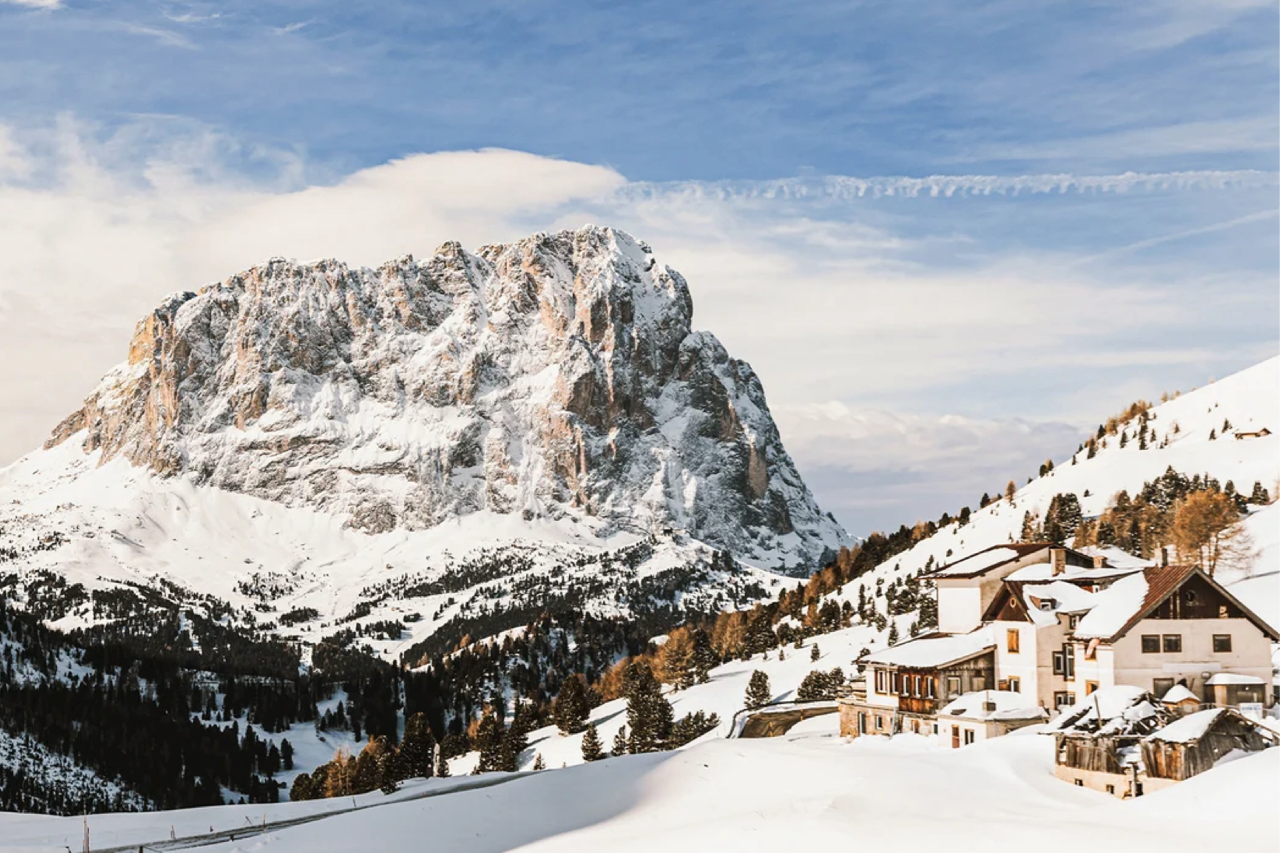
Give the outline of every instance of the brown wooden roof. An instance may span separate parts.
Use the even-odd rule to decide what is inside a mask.
[[[1106,641],[1113,642],[1126,634],[1131,628],[1148,615],[1180,588],[1190,577],[1198,575],[1233,604],[1271,640],[1280,642],[1280,634],[1234,596],[1223,586],[1198,567],[1193,565],[1148,566],[1143,572],[1147,585],[1147,592],[1141,605],[1129,619]]]

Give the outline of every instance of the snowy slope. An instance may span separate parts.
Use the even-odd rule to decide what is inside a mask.
[[[508,851],[753,851],[871,849],[1025,851],[1077,849],[1142,853],[1212,849],[1276,850],[1274,804],[1280,793],[1280,749],[1241,759],[1171,789],[1129,803],[1063,783],[1052,776],[1052,739],[1026,731],[956,751],[934,748],[920,737],[864,738],[848,744],[832,736],[800,734],[767,740],[714,740],[680,752],[611,759],[586,766],[521,775],[490,788],[385,805],[205,848],[222,853],[354,853],[358,851],[435,849],[473,853]],[[90,826],[103,843],[167,838],[170,824],[186,830],[208,824],[221,828],[249,816],[271,820],[336,807],[333,800],[248,809],[232,807],[140,816],[98,816]],[[52,851],[79,837],[79,821],[0,815],[0,851]],[[369,794],[360,803],[374,802],[381,794]],[[455,779],[434,782],[440,785],[464,784]]]
[[[1275,500],[1280,474],[1280,358],[1274,358],[1152,408],[1150,425],[1166,446],[1140,450],[1131,424],[1128,446],[1120,449],[1117,436],[1111,436],[1092,460],[1083,452],[1055,461],[1055,469],[1018,489],[1012,503],[1002,499],[974,511],[967,525],[952,524],[849,584],[837,597],[856,602],[858,586],[865,583],[870,591],[879,578],[887,582],[923,570],[930,561],[937,567],[984,549],[1018,540],[1025,512],[1044,515],[1056,493],[1076,493],[1085,517],[1100,514],[1121,489],[1133,493],[1171,468],[1188,476],[1207,473],[1225,484],[1229,479],[1247,496],[1254,482],[1261,482]],[[1276,532],[1280,519],[1271,506],[1246,523],[1261,549],[1250,575],[1273,575],[1280,570],[1280,548]],[[1275,613],[1276,606],[1265,581],[1241,587],[1242,594],[1252,599],[1256,590],[1260,609]],[[1271,436],[1236,440],[1233,432],[1258,430],[1265,427],[1273,431]],[[1223,421],[1230,420],[1233,430],[1223,435]],[[997,482],[990,494],[1002,492]]]
[[[853,662],[864,648],[876,649],[884,646],[883,638],[870,626],[857,626],[806,640],[803,649],[785,648],[785,660],[779,660],[777,649],[766,656],[758,654],[745,661],[733,661],[711,669],[709,682],[680,690],[666,692],[677,718],[694,711],[717,713],[721,726],[703,739],[722,737],[729,733],[733,715],[742,709],[748,681],[755,670],[762,670],[769,678],[775,702],[791,699],[803,678],[811,671],[841,667],[847,676],[857,673]],[[538,753],[551,768],[582,763],[581,750],[582,733],[564,736],[553,725],[530,732],[528,749],[522,754],[521,769],[531,769]],[[606,750],[610,748],[615,734],[626,722],[626,700],[616,699],[592,709],[590,717]],[[455,775],[470,772],[479,757],[475,752],[454,760],[450,769]],[[838,728],[835,714],[821,718],[826,731],[835,732]],[[811,650],[816,643],[820,652],[819,661],[811,662]]]
[[[256,624],[288,637],[312,643],[336,630],[386,619],[404,624],[401,638],[369,640],[374,649],[391,659],[453,618],[464,617],[485,606],[514,605],[529,595],[499,590],[542,590],[546,599],[575,582],[583,589],[599,587],[589,608],[602,615],[630,612],[632,604],[619,598],[626,585],[680,569],[707,569],[712,549],[677,533],[650,544],[648,536],[622,531],[602,539],[580,524],[480,511],[421,530],[395,529],[375,535],[352,529],[337,515],[195,484],[182,477],[163,478],[118,458],[100,466],[97,457],[66,444],[24,458],[0,473],[0,536],[20,557],[8,560],[0,550],[0,582],[12,570],[10,594],[20,606],[26,602],[23,591],[42,570],[52,571],[89,592],[130,583],[167,590],[181,604],[199,608],[205,595],[230,604],[240,624]],[[679,603],[713,609],[729,605],[753,584],[769,589],[783,582],[774,572],[749,568],[733,574],[711,573],[691,583]],[[68,612],[51,624],[64,630],[82,626],[93,619],[89,600],[67,602]],[[291,626],[281,623],[280,616],[309,607],[317,614]],[[616,556],[638,547],[641,558],[631,567]],[[402,622],[411,613],[421,621]],[[363,616],[350,617],[363,604]]]

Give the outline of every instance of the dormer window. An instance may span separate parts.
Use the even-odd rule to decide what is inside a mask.
[[[1038,606],[1041,611],[1050,611],[1055,608],[1056,604],[1055,600],[1049,598],[1047,599],[1040,599],[1038,602]]]

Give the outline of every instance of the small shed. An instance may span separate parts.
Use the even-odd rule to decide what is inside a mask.
[[[1201,699],[1197,696],[1186,686],[1182,684],[1175,684],[1161,699],[1162,703],[1171,711],[1180,716],[1197,712],[1202,704]]]
[[[937,732],[952,749],[1000,736],[1019,728],[1042,723],[1047,719],[1047,712],[1038,705],[1028,704],[1028,698],[1021,693],[990,690],[965,694],[949,703],[938,712]]]
[[[1182,781],[1213,768],[1216,763],[1234,753],[1245,754],[1276,746],[1280,739],[1280,735],[1230,708],[1212,708],[1183,717],[1144,737],[1140,744],[1145,775],[1152,779]]]
[[[1265,682],[1257,676],[1236,674],[1228,672],[1218,672],[1205,681],[1206,688],[1212,688],[1213,704],[1219,706],[1238,706],[1246,704],[1260,704],[1265,702]]]
[[[1249,431],[1236,431],[1235,438],[1239,440],[1254,438],[1262,438],[1270,435],[1271,431],[1267,427],[1262,427],[1261,429]]]

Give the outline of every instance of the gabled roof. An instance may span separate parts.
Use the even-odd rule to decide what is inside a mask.
[[[1020,621],[1027,621],[1040,626],[1056,624],[1058,614],[1076,614],[1088,611],[1093,605],[1096,595],[1068,581],[1058,580],[1047,582],[1030,582],[1016,581],[1006,578],[1002,589],[994,598],[982,616],[983,622],[996,621],[1006,602],[1011,602],[1015,610],[1024,618]],[[1041,608],[1037,602],[1052,601],[1052,606],[1046,610]]]
[[[951,701],[938,712],[939,716],[952,716],[966,719],[985,720],[1010,720],[1043,719],[1047,718],[1047,712],[1022,693],[1008,691],[988,690],[966,693]]]
[[[882,664],[911,668],[934,669],[961,662],[993,650],[995,645],[989,631],[983,627],[967,634],[935,634],[911,640],[871,654],[862,659],[867,663]]]
[[[934,578],[942,577],[971,578],[983,575],[999,567],[1023,558],[1038,551],[1055,547],[1051,542],[1021,543],[994,546],[981,550],[945,565],[924,576]]]
[[[1098,594],[1096,604],[1077,626],[1073,636],[1082,639],[1098,639],[1111,643],[1123,636],[1135,625],[1151,613],[1192,577],[1199,576],[1238,609],[1265,635],[1273,641],[1280,641],[1280,634],[1241,602],[1223,586],[1198,567],[1185,565],[1149,566],[1140,574],[1124,578]]]

